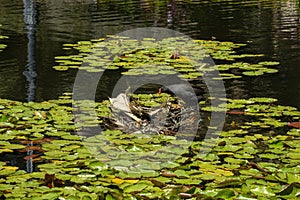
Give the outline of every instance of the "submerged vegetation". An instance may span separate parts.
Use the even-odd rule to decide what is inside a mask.
[[[0,196],[4,199],[151,199],[297,199],[300,195],[300,170],[299,166],[300,140],[300,111],[293,107],[277,105],[277,99],[269,98],[229,99],[219,99],[220,104],[214,108],[210,104],[211,96],[198,103],[202,114],[198,133],[185,149],[182,145],[187,143],[187,139],[175,137],[177,113],[180,116],[184,106],[180,99],[169,94],[130,94],[130,108],[135,108],[135,119],[139,126],[125,127],[124,122],[113,113],[112,101],[92,102],[85,100],[73,102],[71,93],[66,93],[57,100],[24,103],[10,100],[0,99],[0,153],[2,161],[0,165]],[[220,70],[222,79],[239,78],[277,72],[273,66],[279,63],[272,61],[268,62],[248,63],[242,60],[247,57],[262,56],[249,54],[238,54],[233,50],[245,45],[228,42],[208,41],[197,40],[194,46],[182,41],[182,48],[193,49],[189,55],[180,49],[166,48],[172,39],[155,42],[149,38],[142,41],[142,45],[135,40],[112,38],[112,39],[87,41],[63,45],[70,55],[56,57],[58,64],[54,69],[65,70],[76,68],[90,72],[98,72],[108,69],[120,69],[124,75],[155,74],[176,74],[187,79],[200,78],[207,71]],[[215,129],[207,124],[212,112],[226,112],[225,126],[219,138],[203,138],[207,129]],[[159,124],[146,135],[141,128],[150,113],[156,113],[167,108],[170,125]],[[74,117],[72,104],[88,105],[94,103],[96,119],[84,114],[87,110],[81,110],[82,114],[80,118]],[[210,65],[198,65],[192,61],[208,57],[206,53],[212,56],[218,63],[215,68]],[[144,46],[133,50],[123,49],[122,43],[128,43],[131,47]],[[20,157],[27,167],[15,163],[14,156]],[[76,134],[84,129],[92,135]],[[100,124],[103,132],[95,132],[95,128]],[[207,155],[200,154],[205,149],[211,149]],[[194,121],[191,116],[185,122]]]

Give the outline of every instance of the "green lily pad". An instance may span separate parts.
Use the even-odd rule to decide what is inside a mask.
[[[265,103],[272,103],[277,101],[277,99],[271,98],[266,98],[259,97],[255,98],[250,98],[249,100],[254,102]]]
[[[229,189],[222,189],[224,190],[220,190],[215,197],[225,199],[229,199],[230,197],[234,197],[235,195],[234,191]]]
[[[139,192],[143,190],[149,186],[151,185],[149,184],[148,184],[141,182],[143,183],[139,183],[132,185],[130,185],[124,188],[123,190],[126,194],[127,193]]]

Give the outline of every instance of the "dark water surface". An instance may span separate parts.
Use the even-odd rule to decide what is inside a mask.
[[[25,101],[31,100],[40,101],[57,98],[64,92],[71,91],[76,74],[76,70],[64,72],[58,72],[51,67],[55,65],[54,58],[65,53],[62,49],[62,43],[75,43],[81,40],[89,40],[95,38],[104,37],[108,34],[116,34],[133,28],[154,26],[168,28],[181,32],[195,39],[209,39],[213,36],[222,41],[249,43],[248,47],[242,50],[251,53],[262,53],[267,56],[263,59],[280,61],[279,73],[252,78],[245,78],[227,81],[226,86],[228,96],[234,98],[245,98],[263,96],[278,98],[281,104],[300,107],[300,9],[298,0],[252,0],[242,1],[238,0],[188,1],[157,1],[137,0],[125,1],[115,0],[109,1],[97,0],[0,0],[0,24],[4,25],[0,29],[0,34],[10,37],[2,41],[9,46],[0,55],[0,98]],[[108,96],[111,91],[111,83],[120,77],[116,72],[106,74],[100,84],[103,84],[102,97]]]

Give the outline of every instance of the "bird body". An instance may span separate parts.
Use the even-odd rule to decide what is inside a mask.
[[[182,99],[190,99],[199,101],[203,99],[204,89],[198,85],[192,85],[188,83],[177,83],[179,84],[175,84],[164,86],[162,86],[159,91],[159,92],[163,92],[175,95],[181,98]]]

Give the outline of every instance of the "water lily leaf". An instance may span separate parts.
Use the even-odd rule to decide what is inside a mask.
[[[61,137],[66,140],[81,140],[81,137],[77,135],[62,135]]]
[[[147,187],[151,185],[144,183],[137,183],[133,185],[130,185],[124,188],[123,190],[126,194],[127,193],[139,192],[143,190]]]
[[[284,145],[284,140],[288,139],[286,138],[279,139],[275,138],[274,139],[269,141],[269,148],[274,148],[272,149],[276,148],[279,149],[283,149]]]
[[[185,185],[198,185],[203,181],[199,179],[184,179],[186,178],[182,179],[174,178],[175,183]]]
[[[56,192],[51,192],[44,194],[42,194],[41,198],[44,199],[55,199],[59,197],[62,193],[62,191],[54,191]]]
[[[5,148],[12,149],[22,149],[26,146],[18,144],[17,144],[8,144],[10,145],[5,145]]]
[[[186,171],[182,170],[176,170],[174,173],[177,177],[182,178],[188,178],[189,176]]]
[[[259,154],[258,156],[261,158],[274,159],[278,159],[279,157],[279,155],[273,154],[269,153],[271,154]]]
[[[6,153],[11,153],[14,151],[8,148],[0,148],[0,154],[3,153],[8,152]]]
[[[244,200],[256,200],[256,198],[254,198],[250,195],[243,194],[239,194],[237,197],[237,199]]]
[[[90,168],[99,170],[100,171],[104,168],[105,168],[106,165],[104,163],[97,161],[93,161],[95,162],[91,162],[89,165]]]
[[[0,128],[14,128],[14,124],[7,122],[0,122]],[[12,112],[13,112],[13,111],[12,110]]]
[[[54,69],[60,71],[65,71],[69,69],[69,67],[65,66],[53,66]]]
[[[267,65],[271,66],[275,65],[279,65],[281,63],[274,61],[263,61],[265,62],[260,62],[257,64],[263,65]]]
[[[208,173],[206,174],[202,174],[198,176],[202,179],[200,180],[214,180],[218,175],[212,173]]]
[[[273,98],[268,98],[259,97],[255,98],[250,98],[249,100],[254,102],[265,103],[272,103],[277,101],[277,99]]]
[[[292,129],[286,133],[288,134],[289,135],[300,137],[300,129]]]
[[[5,134],[0,134],[0,140],[11,140],[15,138],[16,136],[15,135]]]
[[[269,187],[261,185],[255,185],[255,186],[253,185],[251,189],[249,190],[253,193],[259,196],[274,196],[276,195]]]
[[[228,157],[223,160],[229,163],[236,164],[244,164],[247,162],[245,160],[232,158],[230,157]]]
[[[133,163],[128,160],[111,160],[113,161],[109,161],[108,164],[114,167],[119,166],[121,166],[128,167],[132,165],[132,164]]]
[[[259,172],[257,169],[250,168],[252,169],[246,170],[240,170],[239,173],[244,175],[257,176],[261,176],[260,170]]]
[[[266,73],[276,73],[279,71],[277,69],[263,68],[263,71]]]
[[[228,152],[234,152],[239,150],[243,148],[242,147],[237,145],[234,145],[228,144],[226,145],[221,147],[217,146],[219,147],[216,147],[216,151],[220,151],[221,153]]]
[[[218,155],[211,153],[207,154],[203,159],[205,161],[217,161],[219,159]]]
[[[224,108],[219,107],[209,106],[207,107],[202,107],[201,110],[210,112],[214,111],[212,112],[226,112],[227,109],[223,107]]]
[[[141,169],[140,171],[140,175],[145,178],[148,177],[155,177],[159,175],[159,172],[158,172],[154,170],[149,170]]]
[[[225,199],[227,199],[231,197],[235,196],[235,195],[234,191],[233,191],[229,189],[222,189],[224,190],[220,190],[215,197]]]
[[[242,72],[243,75],[252,76],[259,76],[264,74],[264,71],[262,70],[258,70],[256,71],[246,71]]]
[[[52,151],[45,152],[45,156],[43,156],[44,158],[49,159],[63,159],[64,156],[68,156],[70,153],[66,151],[54,150]]]
[[[8,190],[6,191],[11,191],[12,190],[14,186],[9,184],[0,184],[0,190],[3,191]]]
[[[236,109],[245,107],[245,105],[243,104],[237,104],[231,103],[227,103],[225,104],[221,104],[218,106],[226,108],[229,110],[230,109],[235,109],[236,107]]]
[[[5,168],[0,170],[0,177],[5,176],[7,176],[15,173],[15,172],[18,168],[19,167],[7,166],[9,167],[5,167]]]
[[[300,182],[300,176],[297,174],[286,172],[278,172],[280,173],[276,173],[276,176],[281,179],[281,180],[290,184],[294,182]]]

